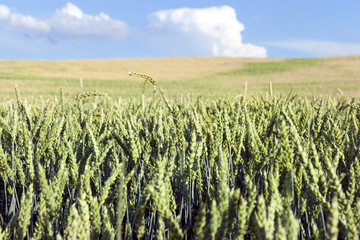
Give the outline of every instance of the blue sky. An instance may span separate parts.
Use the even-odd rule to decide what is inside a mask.
[[[197,56],[254,57],[322,57],[360,54],[360,13],[360,0],[297,1],[274,0],[234,1],[195,0],[151,1],[140,0],[124,1],[105,0],[97,1],[74,0],[70,1],[54,0],[50,1],[5,0],[0,2],[0,59],[43,59],[47,60],[68,59],[93,59],[116,58]]]

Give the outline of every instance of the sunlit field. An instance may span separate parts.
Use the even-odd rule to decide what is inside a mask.
[[[191,58],[73,61],[0,61],[1,102],[0,107],[0,239],[235,239],[358,239],[360,222],[360,102],[357,97],[360,92],[360,56],[322,59],[248,59],[226,58]]]
[[[171,98],[181,96],[194,96],[215,97],[236,96],[243,93],[245,85],[249,94],[267,94],[271,82],[274,94],[278,96],[288,94],[293,87],[295,94],[309,97],[314,96],[332,96],[344,94],[349,97],[357,97],[360,92],[360,56],[311,59],[254,59],[232,58],[170,58],[148,59],[96,60],[68,61],[0,61],[0,82],[1,90],[0,97],[8,99],[13,97],[15,84],[17,84],[24,96],[34,98],[41,96],[46,98],[58,94],[61,87],[66,95],[76,95],[88,91],[106,92],[111,97],[126,99],[139,97],[139,90],[143,80],[129,77],[127,73],[130,71],[148,74],[156,80],[166,96]],[[151,97],[151,91],[147,91],[146,97]]]

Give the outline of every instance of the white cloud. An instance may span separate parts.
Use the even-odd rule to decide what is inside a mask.
[[[50,31],[50,26],[44,21],[40,21],[29,15],[24,15],[16,13],[11,12],[9,8],[4,5],[0,5],[0,22],[4,25],[21,33],[28,36],[33,37],[39,36],[44,34]]]
[[[266,57],[267,53],[265,47],[256,46],[248,43],[244,44],[242,41],[242,37],[241,32],[245,29],[244,25],[237,20],[235,10],[229,6],[222,6],[220,7],[214,7],[198,9],[183,8],[159,11],[152,14],[154,21],[151,27],[161,34],[172,34],[172,33],[193,35],[198,37],[200,35],[203,39],[204,43],[201,47],[207,47],[210,53],[215,56],[242,57]],[[194,41],[194,43],[199,44],[198,42]]]
[[[10,15],[10,9],[4,5],[0,5],[0,20],[3,21],[8,19]]]
[[[129,30],[127,26],[124,22],[118,20],[114,20],[104,13],[101,13],[95,16],[90,15],[83,13],[83,11],[72,3],[67,3],[65,7],[56,11],[52,18],[49,22],[52,28],[52,32],[56,37],[65,38],[96,38],[117,39],[121,39],[127,36]]]
[[[283,41],[265,42],[264,45],[277,47],[289,49],[304,52],[313,55],[317,57],[338,56],[349,55],[356,55],[360,54],[360,44],[356,44],[339,42],[330,41],[312,40],[292,40],[288,41]]]
[[[10,28],[23,34],[30,37],[50,37],[53,39],[120,39],[126,37],[129,31],[128,26],[122,21],[112,19],[104,13],[101,13],[95,16],[86,14],[78,7],[71,3],[67,3],[66,6],[60,9],[56,10],[51,19],[39,20],[31,16],[12,12],[6,5],[0,5],[0,24]]]

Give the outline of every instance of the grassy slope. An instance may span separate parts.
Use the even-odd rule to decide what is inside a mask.
[[[338,88],[347,96],[358,96],[360,92],[360,56],[314,59],[255,59],[233,58],[173,58],[139,59],[99,60],[65,61],[0,61],[0,83],[1,89],[0,98],[13,98],[14,84],[17,84],[24,95],[28,97],[40,95],[44,97],[58,94],[60,88],[63,88],[65,93],[73,95],[86,91],[94,91],[105,92],[113,96],[122,98],[137,97],[141,94],[143,80],[127,76],[128,71],[146,73],[152,76],[165,91],[167,96],[188,95],[186,94],[212,96],[216,95],[223,96],[227,95],[235,96],[243,93],[245,82],[249,93],[267,93],[271,81],[275,95],[286,94],[294,87],[295,93],[308,96],[315,95],[328,95],[332,96],[339,93]],[[83,89],[80,88],[79,78],[83,79]],[[151,90],[147,90],[146,94],[151,96]]]

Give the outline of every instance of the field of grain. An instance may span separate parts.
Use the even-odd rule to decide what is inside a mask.
[[[269,85],[271,81],[275,95],[287,95],[293,87],[295,93],[304,96],[334,96],[342,93],[350,97],[358,96],[360,92],[360,56],[346,57],[311,59],[255,59],[233,58],[175,58],[141,59],[97,60],[57,61],[0,61],[0,83],[1,89],[0,98],[12,99],[15,84],[18,85],[24,96],[29,97],[50,97],[58,93],[59,89],[63,88],[66,95],[76,95],[86,91],[93,91],[104,92],[114,97],[126,99],[139,97],[139,89],[143,83],[141,79],[131,78],[126,74],[130,71],[144,73],[153,77],[164,91],[165,95],[171,98],[183,95],[214,97],[236,96],[243,93],[245,84],[250,94],[266,94],[269,89]],[[152,91],[148,91],[146,96],[150,97]],[[82,85],[79,83],[82,78]]]
[[[206,239],[360,239],[360,136],[360,102],[357,98],[359,89],[359,56],[321,59],[249,59],[215,58],[151,59],[43,62],[39,61],[0,61],[1,102],[0,107],[0,239]]]
[[[15,101],[0,105],[0,239],[213,239],[358,239],[360,231],[360,163],[359,159],[360,133],[360,102],[346,97],[308,100],[290,94],[284,97],[250,97],[243,95],[238,97],[213,100],[196,99],[174,102],[161,95],[148,101],[115,101],[95,93],[85,93],[74,98],[64,96],[62,90],[55,100],[41,100],[29,105],[16,89]]]

